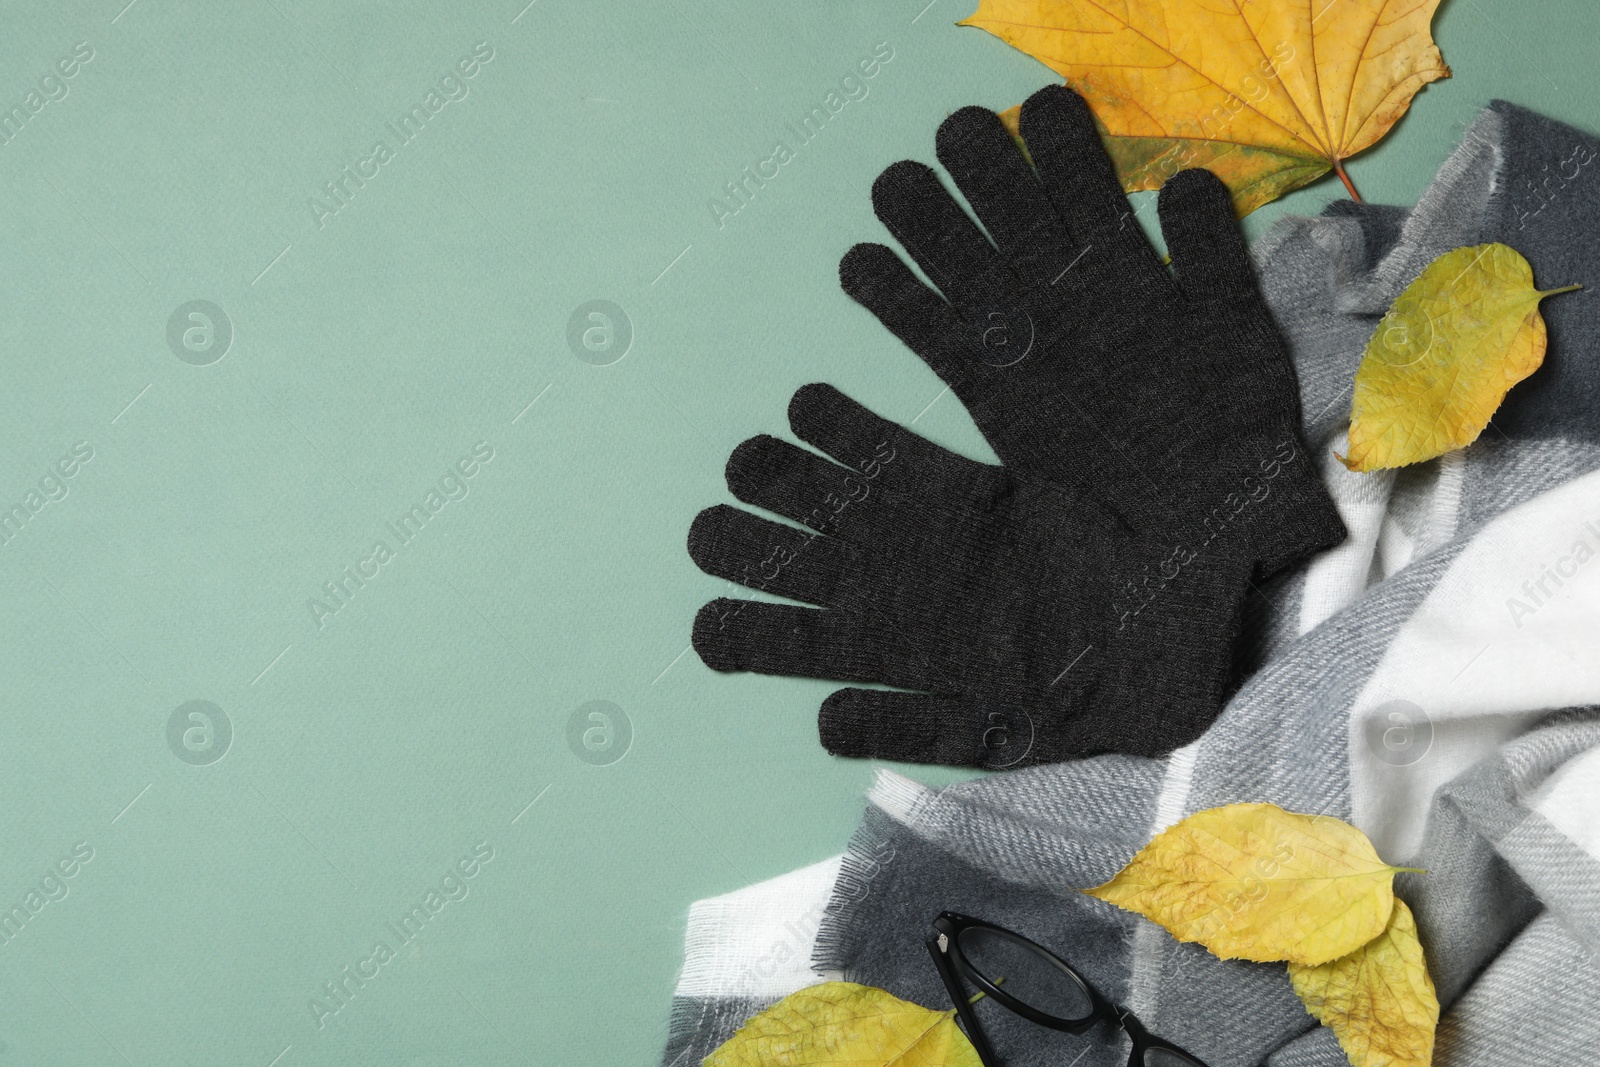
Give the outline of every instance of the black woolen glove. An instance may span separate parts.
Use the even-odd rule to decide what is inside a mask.
[[[736,448],[727,466],[728,484],[738,499],[809,527],[803,531],[724,505],[700,513],[687,538],[690,555],[707,573],[818,608],[726,598],[708,603],[696,618],[692,644],[709,667],[890,685],[907,691],[843,689],[827,699],[818,718],[822,744],[834,754],[994,768],[1046,762],[1113,751],[1156,756],[1194,740],[1221,709],[1248,564],[1219,555],[1195,556],[1136,535],[1120,520],[1071,489],[961,457],[875,415],[833,388],[819,383],[798,390],[788,411],[793,432],[833,460],[769,436],[754,437]]]
[[[1225,186],[1207,171],[1183,171],[1164,184],[1157,206],[1173,269],[1163,266],[1135,220],[1083,99],[1062,85],[1035,92],[1023,105],[1020,121],[1032,168],[993,112],[972,106],[952,114],[938,130],[937,154],[989,233],[985,236],[926,165],[906,160],[888,167],[872,187],[876,213],[940,292],[929,290],[887,246],[860,243],[847,253],[840,266],[842,286],[930,365],[956,393],[1004,464],[1021,476],[1066,484],[1100,499],[1142,532],[1201,555],[1226,554],[1252,560],[1264,576],[1344,539],[1345,529],[1299,437],[1299,393],[1287,352],[1255,284],[1250,260]]]

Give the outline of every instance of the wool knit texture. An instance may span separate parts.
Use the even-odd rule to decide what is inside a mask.
[[[1269,573],[1343,538],[1345,530],[1298,437],[1298,396],[1286,349],[1263,305],[1225,187],[1204,171],[1177,175],[1161,193],[1160,212],[1175,271],[1163,267],[1136,224],[1082,99],[1062,86],[1032,96],[1021,117],[1037,173],[989,110],[966,107],[940,126],[938,154],[999,244],[993,246],[927,167],[908,161],[889,167],[874,186],[875,210],[944,295],[928,290],[887,247],[860,244],[841,263],[841,283],[952,384],[1006,464],[1002,469],[968,462],[908,434],[820,385],[801,390],[790,410],[794,431],[837,462],[762,435],[743,444],[728,463],[729,486],[740,499],[812,528],[809,534],[726,507],[707,509],[691,529],[689,553],[710,574],[827,610],[721,599],[700,612],[692,641],[708,666],[888,684],[915,692],[846,689],[827,699],[818,717],[821,742],[833,753],[1001,769],[1114,751],[1157,756],[1191,741],[1216,717],[1231,674],[1239,607],[1253,572]]]
[[[1112,751],[1159,755],[1196,738],[1221,709],[1247,567],[1226,556],[1180,558],[1167,547],[1139,537],[1097,503],[1050,483],[1028,480],[1005,467],[969,461],[879,417],[828,385],[799,389],[790,406],[791,429],[829,457],[765,435],[736,448],[727,469],[729,488],[740,500],[809,527],[796,529],[726,505],[706,509],[695,520],[688,538],[689,555],[709,574],[814,607],[724,598],[706,605],[696,619],[692,642],[704,661],[718,670],[753,670],[896,686],[913,692],[852,688],[831,695],[818,718],[822,742],[834,754],[997,768],[1049,762]]]
[[[1183,171],[1165,183],[1157,205],[1173,269],[1164,267],[1136,221],[1085,102],[1067,86],[1040,89],[1022,105],[1020,125],[1033,162],[1031,168],[992,110],[968,106],[948,117],[937,132],[937,155],[985,228],[968,216],[930,167],[908,160],[890,166],[873,184],[873,203],[881,220],[938,291],[926,287],[894,252],[881,244],[857,244],[841,262],[841,285],[949,383],[1003,463],[1018,473],[1075,487],[1101,500],[1137,528],[1194,552],[1246,557],[1264,576],[1342,540],[1344,528],[1299,438],[1299,395],[1288,353],[1259,292],[1226,187],[1206,171]]]

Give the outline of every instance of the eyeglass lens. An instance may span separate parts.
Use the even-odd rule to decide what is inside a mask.
[[[1037,946],[1008,932],[981,927],[968,927],[959,933],[959,945],[968,964],[985,978],[1016,1000],[1063,1021],[1078,1021],[1092,1014],[1093,1004],[1084,986],[1071,971]],[[1148,1067],[1167,1067],[1163,1061],[1149,1061]],[[1175,1067],[1188,1061],[1172,1061]]]

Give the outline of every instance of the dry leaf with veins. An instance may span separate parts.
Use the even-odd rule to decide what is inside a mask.
[[[1430,459],[1472,443],[1483,431],[1511,388],[1542,366],[1548,335],[1539,307],[1545,297],[1581,288],[1577,284],[1542,292],[1535,287],[1532,268],[1523,256],[1507,245],[1495,243],[1455,249],[1438,257],[1402,292],[1375,330],[1356,373],[1348,455],[1340,458],[1351,471],[1367,471],[1397,467]]]
[[[901,1000],[880,989],[846,982],[829,982],[799,990],[752,1018],[703,1062],[703,1067],[794,1067],[847,1064],[858,1067],[982,1067],[975,1049],[953,1020],[954,1011],[935,1011]]]
[[[1342,163],[1379,141],[1399,119],[1423,85],[1451,74],[1429,32],[1438,0],[980,0],[977,12],[960,24],[981,27],[1051,67],[1090,103],[1127,192],[1155,189],[1181,168],[1209,168],[1229,186],[1240,216],[1333,170],[1359,200]],[[1000,113],[1015,135],[1019,109]]]
[[[1219,957],[1318,965],[1351,953],[1385,931],[1394,906],[1392,878],[1399,869],[1384,863],[1362,831],[1336,818],[1292,813],[1270,803],[1245,803],[1204,810],[1186,818],[1156,836],[1113,879],[1087,894],[1153,919],[1179,940],[1197,942]]]
[[[1348,956],[1313,968],[1289,964],[1291,983],[1311,1014],[1334,1032],[1353,1067],[1429,1067],[1440,1009],[1410,910],[1397,899],[1389,926],[1380,936]]]

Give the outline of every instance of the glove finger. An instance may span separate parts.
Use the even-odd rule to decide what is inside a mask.
[[[881,484],[886,490],[911,493],[924,500],[970,507],[986,512],[1011,483],[1003,468],[967,459],[883,418],[830,385],[815,382],[796,390],[789,407],[790,426],[796,436],[859,472],[869,489]]]
[[[846,293],[874,314],[880,322],[952,386],[969,377],[983,377],[983,372],[993,370],[976,356],[966,324],[948,304],[919,280],[894,251],[880,244],[862,243],[854,246],[840,259],[840,285]]]
[[[871,190],[875,213],[933,283],[968,322],[984,321],[992,310],[1004,310],[1013,303],[1017,285],[997,251],[927,165],[909,159],[892,164],[877,177]]]
[[[852,576],[859,571],[855,554],[848,545],[836,539],[812,535],[726,505],[718,505],[701,511],[691,526],[686,546],[692,559],[705,573],[774,595],[821,606],[837,605],[839,595],[858,587]]]
[[[864,510],[877,510],[878,501],[872,498],[871,487],[862,475],[789,442],[764,434],[746,440],[733,451],[725,468],[729,490],[744,503],[767,510],[821,532],[844,534],[846,524],[859,525]]]
[[[818,729],[824,749],[839,756],[998,769],[1041,762],[1031,716],[1019,709],[995,710],[968,698],[950,695],[879,690],[843,689],[830,695],[819,710]]]
[[[1064,85],[1050,85],[1034,93],[1022,106],[1020,128],[1042,183],[1072,233],[1084,244],[1090,254],[1110,267],[1110,279],[1121,289],[1159,287],[1171,290],[1170,278],[1138,224],[1085,101],[1074,91]]]
[[[1025,285],[1056,288],[1071,298],[1070,284],[1083,275],[1068,274],[1081,252],[1080,243],[1070,233],[1012,137],[992,110],[970,105],[955,112],[941,124],[936,139],[938,157],[1008,261],[1014,273]]]
[[[1189,298],[1197,301],[1258,296],[1250,255],[1233,208],[1231,196],[1225,184],[1205,169],[1182,170],[1163,185],[1158,198],[1158,214],[1178,284]]]
[[[696,616],[691,643],[707,666],[719,671],[752,671],[761,673],[892,685],[908,688],[928,688],[937,670],[925,655],[858,613],[722,598],[706,604]]]

